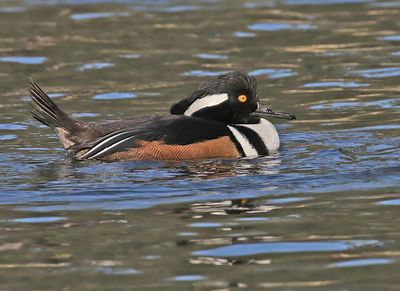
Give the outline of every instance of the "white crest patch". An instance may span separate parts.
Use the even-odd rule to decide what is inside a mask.
[[[215,106],[220,104],[228,100],[229,98],[228,94],[224,93],[223,94],[219,94],[209,95],[202,98],[198,99],[192,103],[184,113],[184,115],[189,116],[191,116],[196,112],[202,109]]]
[[[261,118],[259,123],[255,124],[240,124],[240,126],[246,127],[254,131],[262,140],[266,146],[269,152],[273,152],[277,150],[280,146],[280,142],[278,133],[276,129],[272,123],[265,119]]]

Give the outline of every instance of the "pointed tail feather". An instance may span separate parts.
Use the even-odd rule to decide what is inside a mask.
[[[79,122],[71,117],[59,108],[41,88],[31,79],[29,91],[32,100],[31,107],[31,112],[33,117],[39,121],[52,128],[57,128],[55,127],[63,128],[69,130],[73,130],[79,127]]]
[[[90,130],[85,127],[85,124],[81,123],[77,120],[71,117],[61,109],[54,102],[33,80],[31,80],[29,89],[31,100],[30,106],[32,117],[44,124],[54,129],[58,136],[60,141],[66,149],[70,148],[73,146],[82,142],[84,134],[89,130],[90,135]]]

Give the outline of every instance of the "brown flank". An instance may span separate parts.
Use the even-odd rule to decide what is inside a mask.
[[[101,160],[108,161],[137,160],[188,160],[212,158],[239,158],[240,155],[234,144],[228,136],[218,138],[186,145],[171,145],[165,144],[159,141],[155,141],[151,142],[147,141],[136,141],[135,144],[139,146],[134,148],[130,148],[124,151],[113,153],[101,158]]]

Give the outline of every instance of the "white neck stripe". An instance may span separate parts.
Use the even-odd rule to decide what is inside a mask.
[[[228,94],[224,93],[223,94],[219,94],[209,95],[199,99],[195,100],[188,108],[184,113],[184,115],[189,116],[191,116],[198,111],[204,108],[211,107],[218,105],[228,100],[229,98]]]
[[[280,143],[279,136],[275,128],[272,123],[271,123],[265,119],[261,118],[259,123],[255,124],[240,124],[240,126],[246,127],[254,131],[262,140],[267,148],[269,152],[273,152],[277,150],[279,147]]]
[[[228,125],[229,130],[231,131],[234,137],[241,146],[246,157],[253,157],[258,156],[258,154],[256,150],[249,141],[246,137],[246,136],[241,133],[235,128],[231,126]]]

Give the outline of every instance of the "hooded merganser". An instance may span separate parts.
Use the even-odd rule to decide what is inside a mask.
[[[256,79],[250,75],[236,71],[222,75],[211,81],[200,86],[191,94],[177,103],[173,104],[170,110],[171,115],[157,116],[150,116],[96,123],[83,123],[73,118],[59,108],[35,82],[31,81],[29,90],[32,101],[31,106],[32,117],[53,129],[56,133],[62,145],[78,160],[93,159],[108,161],[131,160],[186,160],[195,159],[255,157],[261,155],[266,155],[277,150],[279,146],[279,136],[274,126],[263,117],[275,117],[293,120],[296,116],[281,112],[277,112],[260,105],[256,90]]]

